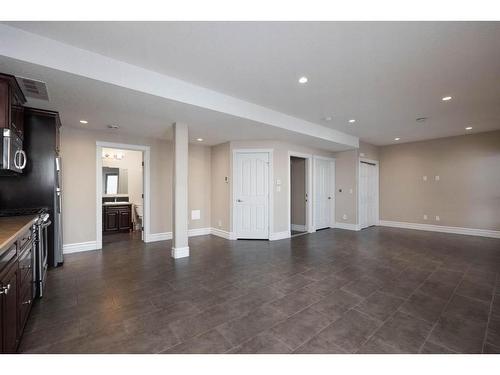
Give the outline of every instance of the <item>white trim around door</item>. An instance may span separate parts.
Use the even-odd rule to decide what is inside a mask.
[[[144,194],[143,205],[143,224],[144,228],[143,237],[143,242],[149,242],[151,234],[150,231],[150,152],[150,146],[125,144],[99,141],[97,141],[96,144],[96,249],[102,249],[102,148],[111,148],[129,150],[142,151],[144,164],[143,175],[143,190]]]
[[[297,157],[302,158],[306,160],[306,169],[305,174],[306,182],[306,223],[303,229],[304,230],[310,233],[315,231],[313,224],[313,210],[312,205],[313,187],[313,155],[292,151],[288,151],[288,192],[288,230],[290,234],[292,229],[291,218],[291,157]]]
[[[328,227],[333,228],[336,226],[335,213],[335,201],[336,197],[335,192],[335,159],[333,158],[326,157],[314,155],[312,164],[313,166],[313,171],[312,175],[313,185],[312,189],[313,193],[312,197],[313,199],[312,209],[313,227],[314,231],[319,229],[323,229]],[[329,193],[328,197],[329,197],[328,201],[330,202],[329,207],[329,223],[325,226],[321,225],[318,228],[317,218],[317,214],[316,209],[318,202],[317,183],[318,183],[317,179],[318,177],[316,161],[329,161],[329,182],[328,187]]]
[[[273,220],[274,201],[273,198],[274,185],[273,174],[273,159],[274,149],[244,149],[232,149],[232,179],[231,183],[232,193],[231,211],[232,215],[232,232],[235,239],[241,238],[237,232],[237,227],[235,209],[236,200],[239,199],[236,195],[236,186],[237,167],[236,158],[238,154],[264,153],[268,154],[268,205],[267,213],[268,229],[266,238],[261,239],[274,239],[273,234],[273,227],[274,229]]]
[[[379,161],[365,158],[359,158],[358,165],[358,192],[357,196],[358,218],[358,225],[360,229],[362,229],[374,225],[379,225]],[[362,188],[361,163],[365,163],[373,165],[374,171],[374,180],[370,187],[366,187],[374,190],[374,195],[375,199],[374,206],[374,218],[369,220],[369,223],[364,225],[362,222],[362,197],[361,199],[362,192]]]

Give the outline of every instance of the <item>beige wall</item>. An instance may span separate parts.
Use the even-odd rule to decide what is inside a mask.
[[[500,230],[500,131],[490,132],[382,147],[380,151],[380,216],[382,220],[429,224],[480,229]],[[440,216],[440,221],[436,221],[435,215]],[[423,219],[424,214],[428,215],[428,220]],[[439,181],[435,181],[435,176],[440,176]],[[427,176],[427,181],[423,181],[423,176]]]
[[[335,214],[336,222],[351,224],[357,224],[357,198],[358,170],[359,164],[358,149],[351,150],[335,153],[335,182],[336,186],[335,199]]]
[[[291,166],[290,170],[291,176],[291,223],[298,225],[306,225],[306,203],[305,199],[306,189],[306,177],[305,173],[306,169],[306,160],[302,158],[291,157]]]
[[[230,143],[225,143],[211,147],[211,221],[212,227],[230,232],[230,205],[231,201],[230,194],[230,183],[224,179],[230,177]]]
[[[189,224],[189,229],[204,228],[210,227],[211,217],[211,147],[192,144],[189,145],[188,187],[189,186],[188,196]],[[191,210],[200,210],[200,220],[191,220]]]
[[[169,141],[126,135],[118,132],[92,131],[63,127],[61,133],[61,151],[63,166],[63,235],[65,244],[96,241],[96,141],[101,141],[150,146],[151,154],[151,233],[163,233],[172,231],[172,145]],[[199,196],[205,199],[209,195],[205,191],[210,184],[206,171],[210,168],[210,158],[200,157],[201,154],[206,155],[210,153],[209,147],[197,146],[190,148],[190,167],[192,171],[190,175],[190,195],[194,200],[189,202],[190,207],[202,209],[202,220],[190,223],[190,228],[210,227],[210,202],[200,203]],[[202,151],[199,147],[207,149]],[[199,195],[196,191],[203,192]]]
[[[359,157],[374,160],[379,160],[380,151],[380,147],[372,145],[368,143],[360,141],[359,144]]]

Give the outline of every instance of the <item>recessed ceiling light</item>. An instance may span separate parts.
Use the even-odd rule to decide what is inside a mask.
[[[354,123],[357,121],[355,119],[351,119],[347,121],[350,123]]]
[[[400,139],[400,137],[398,137],[394,138],[395,141],[399,141]]]
[[[327,121],[331,121],[332,119],[332,117],[331,116],[328,116],[324,117],[324,120]]]
[[[199,142],[202,142],[203,140],[203,138],[197,138],[198,143]]]
[[[84,120],[83,120],[78,121],[82,124],[88,124],[88,121]]]
[[[119,127],[120,126],[113,124],[111,124],[106,126],[109,128],[112,129],[118,129]]]
[[[468,130],[472,130],[472,128],[473,127],[469,126],[464,129]]]
[[[298,81],[300,84],[304,84],[308,82],[308,78],[304,76],[300,77]]]
[[[452,97],[450,96],[446,96],[442,98],[442,101],[448,101],[452,99]]]

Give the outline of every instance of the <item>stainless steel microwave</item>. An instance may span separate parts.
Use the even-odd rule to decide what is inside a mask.
[[[25,151],[22,150],[23,143],[22,139],[10,129],[5,128],[0,130],[1,131],[0,150],[0,174],[6,175],[4,174],[22,173],[22,172],[26,165],[27,160]]]

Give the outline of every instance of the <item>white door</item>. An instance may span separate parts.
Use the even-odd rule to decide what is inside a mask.
[[[364,162],[360,162],[359,185],[360,192],[359,193],[359,209],[360,225],[362,229],[370,226],[377,225],[378,221],[378,168],[376,164]]]
[[[334,209],[333,202],[333,193],[335,185],[334,180],[334,163],[330,160],[317,158],[315,161],[314,175],[315,174],[314,204],[315,230],[322,229],[332,226]]]
[[[269,239],[269,153],[265,152],[251,153],[236,152],[235,156],[234,181],[234,217],[235,233],[237,238],[246,239]]]

